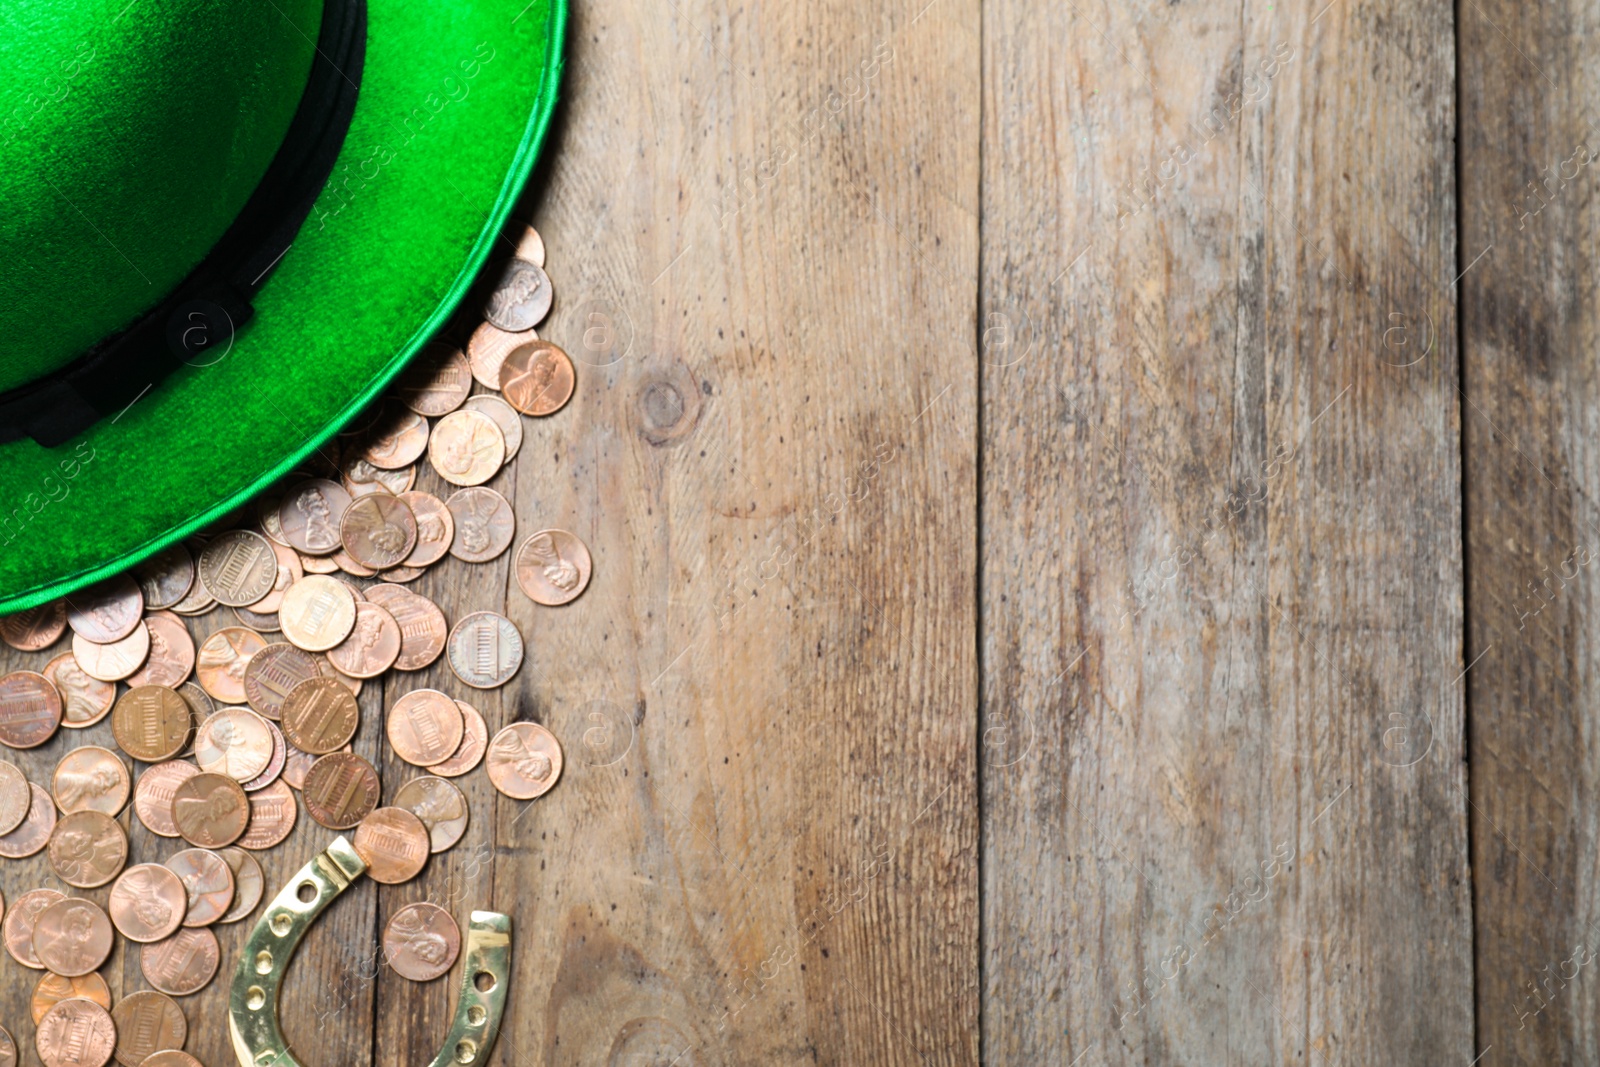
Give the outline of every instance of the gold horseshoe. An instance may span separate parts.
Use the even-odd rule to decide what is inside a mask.
[[[288,1049],[278,1020],[278,999],[283,976],[301,938],[320,913],[368,868],[344,836],[340,836],[296,873],[269,905],[249,937],[235,973],[229,997],[229,1028],[240,1067],[302,1067]],[[488,1053],[496,1038],[504,1010],[510,971],[511,918],[497,912],[472,912],[465,973],[452,1027],[440,1052],[431,1060],[430,1067],[473,1064]]]

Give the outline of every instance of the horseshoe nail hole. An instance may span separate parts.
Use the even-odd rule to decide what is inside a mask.
[[[252,986],[247,990],[246,1001],[247,1007],[251,1010],[259,1010],[266,1004],[266,993],[260,986]]]
[[[280,912],[272,917],[270,926],[275,935],[280,937],[285,936],[289,933],[292,926],[292,918],[289,914]]]
[[[301,883],[297,890],[297,898],[303,903],[309,904],[314,902],[317,897],[317,889],[315,884],[309,880]]]
[[[474,985],[478,991],[485,993],[492,991],[497,984],[495,977],[491,973],[480,971],[474,977]]]
[[[255,964],[256,969],[259,974],[265,975],[271,972],[273,965],[273,957],[271,952],[267,950],[263,950],[257,953]]]
[[[470,1039],[463,1039],[456,1045],[455,1056],[456,1062],[463,1064],[470,1064],[476,1059],[478,1048],[476,1042]]]
[[[483,1025],[487,1018],[487,1012],[482,1006],[474,1005],[468,1009],[467,1018],[469,1025],[476,1027]]]

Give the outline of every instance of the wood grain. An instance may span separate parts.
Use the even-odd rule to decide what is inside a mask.
[[[985,5],[981,594],[986,1062],[998,1063],[1462,1063],[1472,1061],[1472,967],[1463,765],[1461,589],[1455,360],[1452,17],[1450,4],[1047,5],[993,0]]]

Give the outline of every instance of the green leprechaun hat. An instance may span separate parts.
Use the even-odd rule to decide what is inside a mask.
[[[0,613],[34,606],[121,571],[231,511],[302,461],[377,396],[451,314],[487,257],[539,154],[555,103],[566,16],[565,0],[0,0],[0,265]]]

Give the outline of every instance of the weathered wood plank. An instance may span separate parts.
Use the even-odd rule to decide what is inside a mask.
[[[1451,5],[1446,3],[1062,4],[988,0],[985,10],[981,584],[986,1060],[995,1063],[1466,1063],[1474,1057],[1463,751],[1457,413],[1451,278],[1455,275]]]

